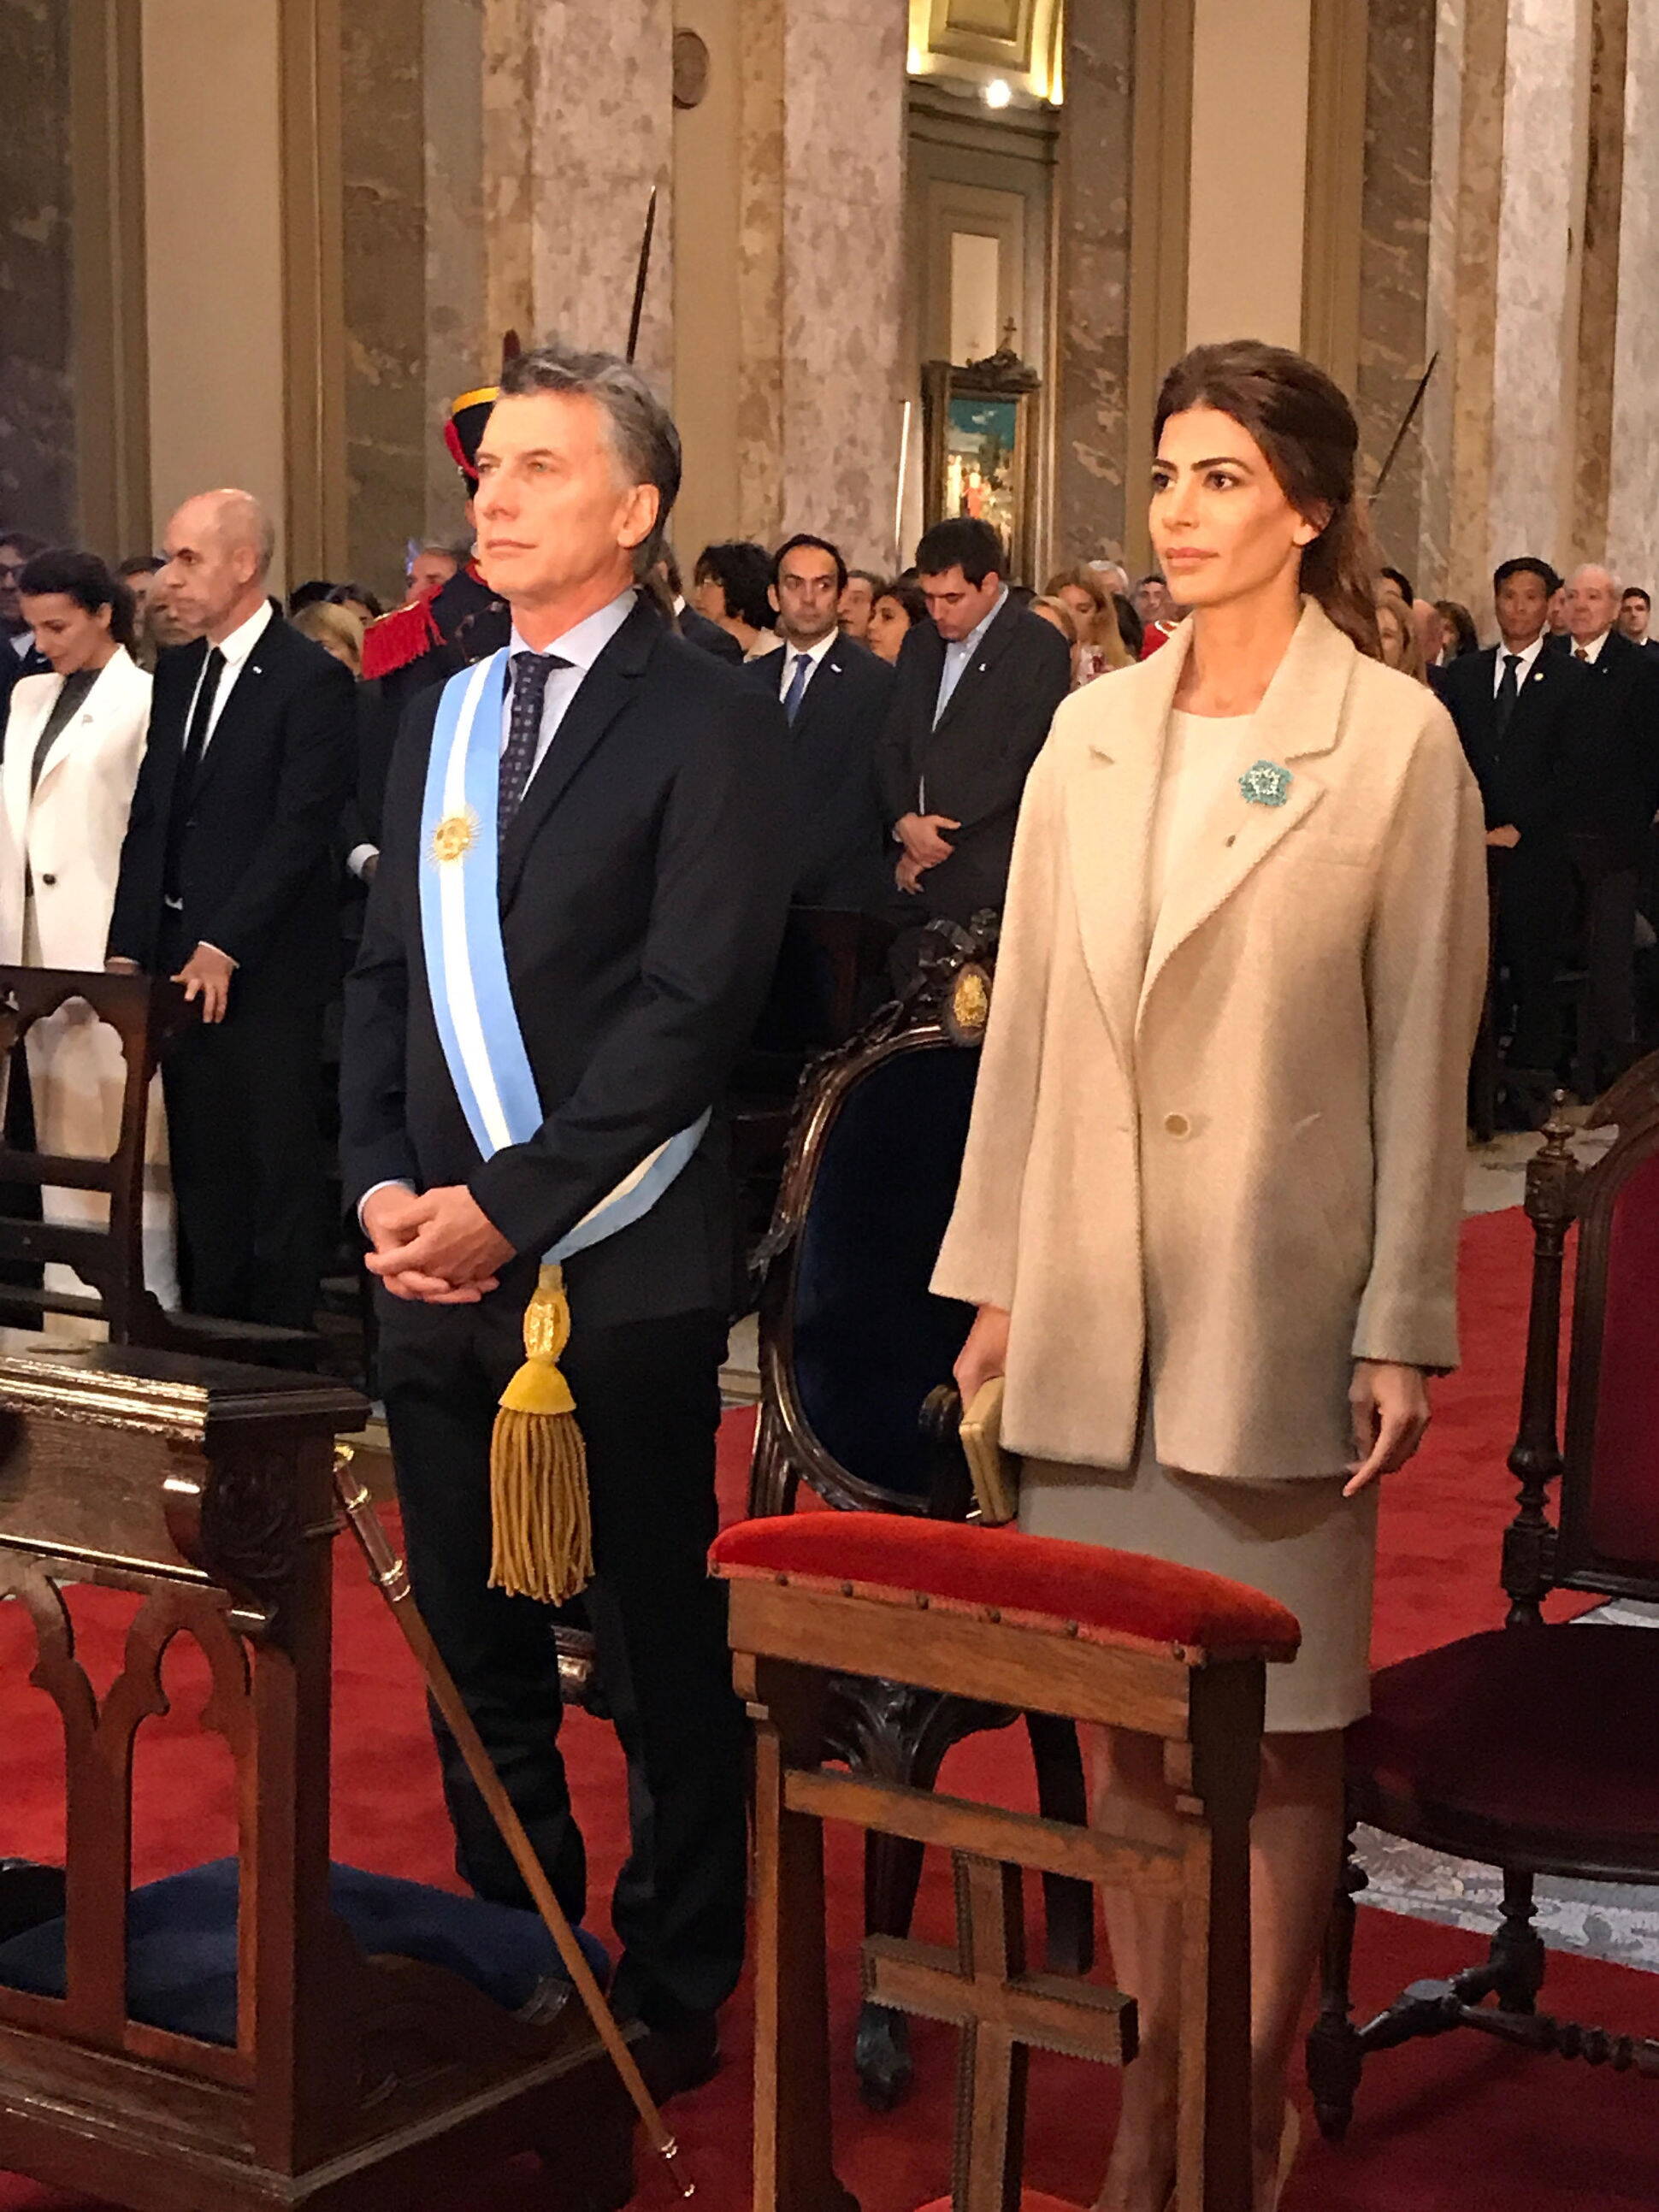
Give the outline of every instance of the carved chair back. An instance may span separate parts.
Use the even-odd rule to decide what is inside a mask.
[[[125,1062],[118,1140],[112,1156],[94,1159],[22,1151],[0,1139],[0,1183],[102,1191],[110,1197],[107,1228],[0,1216],[0,1261],[65,1264],[92,1288],[92,1295],[13,1285],[0,1285],[0,1308],[37,1313],[67,1313],[105,1322],[110,1341],[291,1365],[311,1364],[316,1340],[307,1333],[166,1312],[144,1283],[143,1260],[143,1210],[146,1171],[146,1139],[153,1079],[163,1048],[172,1036],[199,1018],[179,986],[163,979],[0,964],[0,1061],[9,1056],[33,1027],[77,1000],[117,1034]]]
[[[1505,1582],[1522,1626],[1536,1618],[1537,1601],[1550,1587],[1659,1601],[1659,1054],[1636,1066],[1593,1109],[1589,1126],[1617,1129],[1612,1148],[1588,1170],[1572,1158],[1565,1127],[1553,1123],[1528,1172],[1528,1209],[1535,1227],[1534,1276],[1522,1429],[1512,1465],[1522,1481],[1522,1507],[1505,1553]],[[1563,1451],[1555,1425],[1560,1333],[1560,1283],[1568,1223],[1578,1226]],[[1544,1486],[1559,1477],[1559,1527],[1550,1528],[1543,1510]]]
[[[805,1079],[773,1225],[761,1249],[760,1353],[763,1407],[750,1500],[757,1513],[785,1510],[801,1477],[827,1502],[843,1507],[926,1514],[933,1500],[939,1455],[921,1424],[926,1401],[949,1376],[973,1318],[972,1308],[933,1296],[928,1283],[952,1207],[966,1139],[989,995],[994,937],[944,927],[916,982],[845,1046],[815,1062]]]

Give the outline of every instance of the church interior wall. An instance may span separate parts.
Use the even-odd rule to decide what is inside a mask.
[[[74,207],[70,160],[70,41],[68,10],[28,4],[27,0],[0,0],[0,83],[31,88],[27,100],[9,100],[5,130],[0,132],[0,190],[6,212],[0,231],[0,512],[24,519],[40,535],[56,535],[71,527],[76,498],[72,282]]]

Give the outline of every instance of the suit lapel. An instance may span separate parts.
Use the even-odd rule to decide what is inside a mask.
[[[994,618],[962,673],[944,712],[934,726],[932,735],[942,735],[991,672],[1012,640],[1021,610],[1011,598]],[[944,664],[941,653],[940,673]],[[933,691],[937,697],[937,681]]]
[[[1269,854],[1306,818],[1323,796],[1324,784],[1305,762],[1333,750],[1338,742],[1341,712],[1355,659],[1354,647],[1311,600],[1235,758],[1215,785],[1199,833],[1189,842],[1171,878],[1153,923],[1136,1024],[1144,1020],[1149,999],[1174,953],[1232,896]],[[1290,760],[1304,763],[1291,772],[1288,792],[1281,805],[1254,803],[1245,796],[1237,780],[1259,759],[1281,768]]]
[[[814,671],[792,728],[797,740],[811,733],[818,715],[830,706],[833,690],[845,679],[839,645],[832,646]]]
[[[208,742],[190,796],[198,798],[210,785],[243,726],[256,720],[262,707],[268,676],[283,651],[282,619],[273,616],[232,682]],[[180,738],[180,749],[187,734],[191,700],[194,695],[193,681],[185,702],[185,726]]]
[[[1146,972],[1147,876],[1152,830],[1170,705],[1191,641],[1184,625],[1126,693],[1105,678],[1080,696],[1071,712],[1091,710],[1100,716],[1100,727],[1090,741],[1085,769],[1069,796],[1067,829],[1072,845],[1073,880],[1087,889],[1076,903],[1085,964],[1121,1066],[1132,1075],[1136,1008]]]
[[[659,618],[642,599],[583,679],[528,787],[501,848],[497,900],[503,914],[515,896],[532,844],[563,793],[634,695],[634,685],[644,671],[661,630]]]

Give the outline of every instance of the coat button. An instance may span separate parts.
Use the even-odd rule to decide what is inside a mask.
[[[55,874],[43,873],[40,879],[43,885],[48,887],[55,886],[57,879]]]
[[[1179,1139],[1185,1139],[1190,1135],[1192,1126],[1188,1117],[1180,1113],[1171,1113],[1165,1116],[1164,1126],[1166,1133],[1172,1138]]]

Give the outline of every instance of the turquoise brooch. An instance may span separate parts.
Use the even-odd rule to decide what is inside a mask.
[[[1238,779],[1241,794],[1248,803],[1279,808],[1286,803],[1293,780],[1290,770],[1267,760],[1258,760]]]

